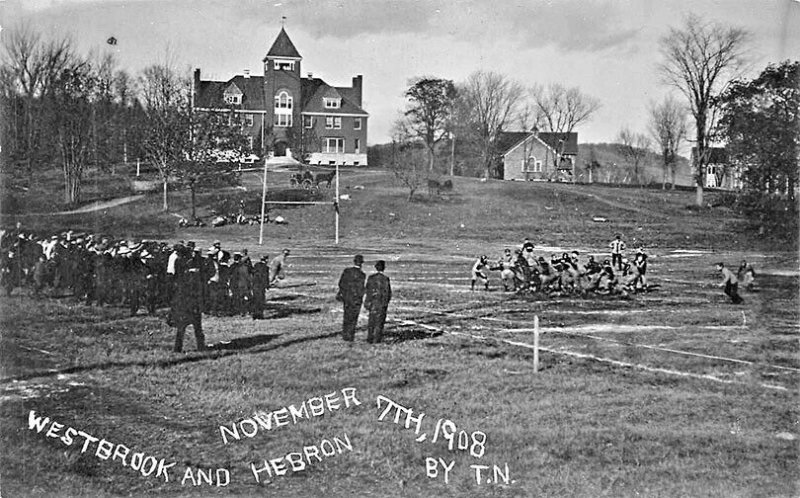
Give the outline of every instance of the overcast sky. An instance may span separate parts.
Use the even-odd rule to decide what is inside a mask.
[[[745,28],[752,33],[751,52],[754,74],[771,62],[800,58],[800,3],[796,0],[648,0],[626,1],[578,0],[17,0],[0,0],[0,24],[5,32],[21,21],[45,33],[71,36],[80,48],[114,52],[121,66],[135,72],[149,64],[164,61],[168,52],[187,67],[201,67],[203,78],[224,80],[249,68],[253,74],[262,74],[261,61],[281,28],[281,17],[286,15],[286,30],[303,57],[302,69],[334,85],[349,86],[353,75],[364,74],[364,109],[370,113],[369,144],[387,142],[391,124],[404,105],[403,94],[410,77],[428,75],[461,81],[477,69],[497,71],[526,85],[556,81],[579,88],[602,101],[602,108],[578,130],[581,142],[612,142],[622,126],[645,132],[648,104],[672,91],[660,82],[656,69],[660,57],[658,42],[671,26],[679,26],[687,14],[694,13],[710,20]],[[111,35],[119,40],[116,46],[105,44]]]

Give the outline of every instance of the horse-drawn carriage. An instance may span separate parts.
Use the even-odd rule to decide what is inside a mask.
[[[302,188],[306,190],[313,188],[320,188],[320,184],[325,184],[326,188],[330,188],[336,175],[336,171],[324,172],[317,173],[316,176],[307,170],[303,173],[295,173],[290,176],[290,186],[297,188]]]

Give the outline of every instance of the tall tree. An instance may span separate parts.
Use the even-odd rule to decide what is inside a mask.
[[[685,109],[670,94],[660,103],[650,105],[649,112],[650,116],[649,131],[662,156],[663,166],[662,189],[666,189],[666,185],[668,174],[671,178],[671,188],[675,189],[678,152],[687,132],[686,117]]]
[[[695,144],[696,152],[693,156],[693,166],[696,185],[696,204],[700,207],[703,203],[703,174],[708,161],[711,134],[717,118],[715,101],[731,80],[743,70],[745,63],[744,49],[750,35],[745,30],[715,23],[709,23],[694,15],[689,15],[681,28],[671,28],[669,32],[660,42],[663,59],[660,68],[664,81],[680,90],[687,99],[695,123]]]
[[[31,175],[31,169],[34,163],[47,162],[57,156],[53,147],[46,146],[53,137],[48,135],[52,132],[47,125],[48,114],[52,109],[45,101],[53,95],[55,81],[61,78],[63,71],[76,65],[77,58],[72,43],[68,38],[46,39],[27,25],[21,25],[3,32],[0,65],[2,72],[3,93],[10,100],[10,108],[14,111],[13,120],[6,116],[6,133],[3,137],[3,148],[9,150],[13,159],[27,164],[27,173]]]
[[[141,144],[145,158],[158,169],[163,191],[163,199],[162,208],[165,212],[169,210],[167,193],[170,178],[174,173],[178,162],[185,160],[184,151],[187,143],[190,139],[189,120],[190,110],[190,82],[188,75],[184,75],[175,69],[173,64],[164,63],[149,66],[142,71],[139,80],[141,98],[146,120]]]
[[[82,61],[63,71],[54,83],[51,97],[48,101],[52,118],[49,123],[54,132],[65,182],[65,202],[73,206],[80,202],[82,181],[85,168],[92,158],[94,130],[92,124],[92,120],[100,84],[97,69],[87,61]]]
[[[567,87],[559,83],[551,83],[547,85],[534,85],[529,92],[533,102],[538,126],[542,127],[542,131],[564,134],[573,132],[577,126],[591,119],[592,115],[601,107],[599,100],[582,92],[578,87]],[[566,140],[562,140],[553,158],[555,168],[559,167],[561,159],[565,151]],[[573,181],[575,175],[573,170]]]
[[[199,189],[204,187],[224,185],[235,185],[239,183],[239,168],[241,159],[250,153],[247,137],[242,133],[239,121],[232,118],[232,114],[219,112],[202,112],[192,111],[188,117],[189,139],[184,145],[184,160],[177,162],[174,168],[176,176],[191,193],[192,218],[196,220],[196,195]]]
[[[727,142],[726,148],[730,162],[744,171],[744,178],[747,188],[761,194],[779,192],[794,200],[794,191],[798,181],[798,170],[800,159],[800,61],[786,61],[780,64],[768,66],[759,76],[751,81],[734,81],[719,100],[722,113],[718,129]]]
[[[492,166],[496,163],[496,152],[495,147],[498,135],[515,117],[518,107],[522,100],[524,90],[521,85],[498,73],[479,70],[471,74],[464,83],[458,87],[458,91],[461,109],[466,111],[465,131],[474,138],[480,148],[481,160],[483,164],[484,174],[487,179],[493,176]]]
[[[649,138],[644,134],[634,132],[626,127],[620,130],[617,138],[619,151],[626,159],[631,168],[632,176],[632,180],[641,186],[641,168],[647,157],[648,151],[650,144]]]
[[[435,159],[435,145],[449,133],[448,125],[452,114],[453,103],[456,97],[456,89],[452,80],[429,77],[421,77],[413,80],[405,94],[408,101],[405,113],[410,131],[422,140],[426,147],[429,165],[429,171],[433,171]]]

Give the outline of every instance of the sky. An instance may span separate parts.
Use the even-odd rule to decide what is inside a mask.
[[[623,126],[637,132],[647,132],[648,106],[677,91],[663,84],[656,68],[661,60],[658,41],[673,27],[680,27],[690,13],[709,21],[744,28],[751,34],[748,50],[751,78],[771,62],[800,59],[800,0],[285,0],[0,0],[0,38],[22,23],[48,36],[69,36],[82,51],[112,52],[120,67],[135,73],[148,65],[172,59],[188,69],[201,67],[202,79],[226,80],[248,68],[252,74],[263,74],[262,61],[283,25],[303,58],[301,70],[336,86],[349,86],[354,75],[364,74],[363,108],[370,114],[368,144],[388,142],[392,123],[405,106],[404,93],[412,77],[431,76],[463,81],[475,70],[497,71],[527,87],[556,81],[599,99],[602,107],[578,130],[580,143],[613,142]],[[113,47],[105,42],[111,35],[119,41]]]

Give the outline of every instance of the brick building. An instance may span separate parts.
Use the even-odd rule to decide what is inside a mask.
[[[252,75],[247,71],[226,81],[203,81],[199,69],[195,69],[193,87],[193,106],[196,110],[215,112],[234,112],[242,126],[242,131],[249,136],[254,151],[279,156],[289,155],[298,160],[306,160],[309,164],[363,166],[367,164],[367,126],[368,114],[362,108],[363,75],[352,77],[352,87],[335,87],[309,73],[303,78],[301,71],[302,58],[283,27],[263,60],[263,76]]]

